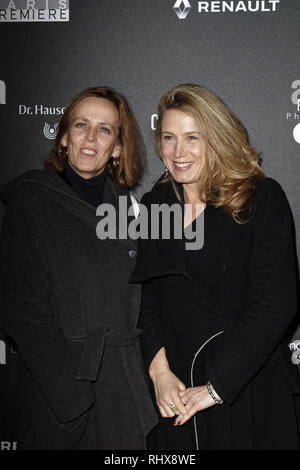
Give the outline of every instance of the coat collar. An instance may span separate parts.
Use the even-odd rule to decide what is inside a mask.
[[[139,240],[138,245],[138,254],[135,269],[130,279],[131,283],[143,282],[170,275],[184,275],[199,286],[208,295],[218,311],[221,311],[221,302],[217,302],[214,293],[217,284],[216,275],[221,268],[224,261],[224,248],[228,245],[227,241],[230,232],[231,220],[224,212],[222,208],[216,208],[208,202],[204,212],[204,245],[202,249],[194,251],[186,251],[185,244],[186,238],[165,240],[160,238],[159,239]],[[171,184],[165,183],[159,183],[147,196],[144,200],[149,207],[152,204],[161,204],[166,203],[170,206],[179,202]],[[183,192],[182,185],[177,185],[180,194],[183,199]]]
[[[43,170],[32,170],[6,184],[0,189],[0,199],[5,203],[16,188],[23,184],[32,184],[36,185],[52,199],[82,222],[86,224],[96,232],[96,227],[100,217],[97,217],[95,208],[80,198],[74,191],[55,171],[48,167]],[[136,248],[136,243],[133,239],[127,238],[123,228],[128,226],[128,210],[131,204],[130,195],[128,191],[122,188],[108,177],[105,183],[103,198],[103,203],[112,204],[116,210],[115,231],[117,237],[115,241],[130,248]],[[127,203],[127,214],[123,211],[119,211],[119,196],[125,196]]]

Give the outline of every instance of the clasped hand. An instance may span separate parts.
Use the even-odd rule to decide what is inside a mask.
[[[175,426],[184,424],[186,422],[199,411],[215,405],[215,402],[207,391],[206,385],[186,388],[183,382],[181,382],[170,370],[160,373],[153,381],[157,404],[162,417],[166,418],[170,418],[178,415],[174,423]]]

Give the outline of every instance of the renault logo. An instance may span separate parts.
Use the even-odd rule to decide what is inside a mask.
[[[188,15],[191,9],[191,5],[189,1],[187,0],[177,0],[174,5],[174,7],[173,7],[179,19],[185,19]]]

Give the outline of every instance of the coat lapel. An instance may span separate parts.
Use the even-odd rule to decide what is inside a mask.
[[[47,168],[43,171],[35,170],[30,171],[21,177],[16,179],[14,185],[10,184],[8,188],[3,188],[3,192],[6,198],[10,191],[20,184],[28,183],[33,183],[39,185],[44,192],[53,200],[79,220],[90,227],[96,233],[96,227],[100,219],[96,214],[96,209],[78,196],[71,187],[67,185],[63,179],[54,171],[50,168]],[[111,223],[115,225],[115,231],[116,237],[115,241],[128,248],[136,249],[136,241],[127,237],[127,227],[130,220],[128,217],[128,210],[131,204],[130,195],[128,191],[123,189],[116,183],[107,178],[104,190],[103,202],[111,204],[114,208],[116,212],[116,224],[112,219]],[[126,196],[126,211],[125,209],[125,203],[123,211],[119,209],[119,196]]]
[[[226,252],[225,248],[228,244],[227,240],[230,233],[231,221],[221,208],[216,208],[208,203],[204,212],[204,246],[198,250],[186,250],[185,245],[187,240],[183,237],[179,239],[162,240],[164,239],[142,240],[138,241],[140,247],[135,270],[131,278],[131,282],[139,282],[172,274],[183,274],[205,292],[215,306],[216,310],[220,312],[223,310],[223,282],[226,276]],[[173,189],[170,185],[163,193],[160,201],[155,199],[155,203],[166,203],[170,206],[179,202]],[[183,197],[182,184],[177,186],[182,199]],[[183,227],[183,216],[182,218],[182,229]]]
[[[129,192],[119,186],[119,185],[107,178],[104,190],[103,203],[110,204],[115,208],[117,216],[116,219],[116,227],[117,241],[122,244],[130,248],[136,248],[136,241],[129,238],[128,233],[128,225],[132,217],[128,217],[128,212],[131,205],[132,205]],[[121,196],[124,202],[124,207],[122,204],[120,198]]]

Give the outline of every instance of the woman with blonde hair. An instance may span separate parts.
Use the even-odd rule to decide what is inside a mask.
[[[280,185],[272,179],[265,177],[258,163],[258,153],[249,145],[246,130],[238,119],[216,95],[205,87],[194,84],[181,84],[163,93],[158,103],[157,148],[166,167],[166,174],[141,201],[150,209],[152,204],[180,204],[184,209],[182,220],[184,236],[180,239],[173,234],[168,241],[161,236],[157,239],[140,240],[136,267],[131,281],[143,283],[142,305],[139,323],[142,330],[142,346],[146,367],[152,380],[154,399],[161,417],[159,425],[150,434],[149,449],[299,449],[299,402],[300,384],[298,370],[291,362],[285,336],[295,314],[297,305],[296,265],[291,214],[285,194]],[[187,234],[195,229],[200,219],[204,224],[204,243],[201,249],[186,249]]]

